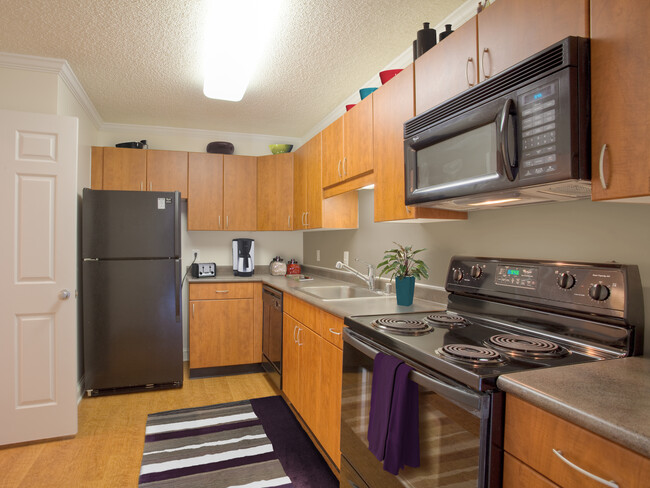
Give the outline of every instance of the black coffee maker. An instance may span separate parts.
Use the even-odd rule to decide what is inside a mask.
[[[236,276],[252,276],[254,272],[254,240],[246,238],[240,238],[236,239],[233,239],[232,243],[233,259],[233,274]]]

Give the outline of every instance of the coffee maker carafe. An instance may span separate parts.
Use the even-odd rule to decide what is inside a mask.
[[[233,257],[233,274],[236,276],[252,276],[254,271],[254,239],[240,238],[238,239],[233,239],[232,243]]]

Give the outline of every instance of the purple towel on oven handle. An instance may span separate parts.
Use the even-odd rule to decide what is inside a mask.
[[[390,418],[391,402],[392,402],[395,376],[398,366],[404,362],[392,356],[379,352],[375,357],[373,365],[373,372],[370,407],[368,427],[368,433],[369,449],[380,462],[384,459]]]
[[[417,468],[420,464],[419,427],[419,396],[417,384],[407,378],[413,368],[402,362],[397,368],[391,406],[389,424],[385,450],[384,469],[392,474],[397,475],[400,469],[406,465]]]

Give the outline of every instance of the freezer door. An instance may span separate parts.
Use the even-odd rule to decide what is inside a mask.
[[[180,260],[127,261],[83,261],[83,321],[85,378],[87,390],[130,387],[183,381],[181,301],[180,290]]]
[[[180,258],[180,192],[149,192],[96,190],[84,189],[82,208],[82,258],[117,259],[160,258]]]

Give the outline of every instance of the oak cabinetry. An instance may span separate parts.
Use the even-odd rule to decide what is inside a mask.
[[[650,192],[650,98],[648,94],[648,67],[650,63],[650,37],[647,20],[650,16],[650,2],[591,0],[591,101],[592,159],[592,200],[601,200],[640,197],[639,201],[647,203]]]
[[[421,207],[406,207],[405,202],[404,175],[404,150],[403,123],[414,116],[414,69],[412,64],[374,93],[374,147],[375,161],[374,222],[425,218],[430,219],[467,219],[467,213]]]
[[[260,357],[256,355],[255,332],[255,283],[237,283],[201,284],[191,283],[189,294],[190,301],[189,320],[190,369],[239,365],[259,362]]]
[[[256,230],[257,214],[257,162],[255,157],[197,153],[189,153],[188,230]]]
[[[487,79],[568,36],[589,37],[589,0],[549,0],[542,2],[535,0],[499,0],[461,26],[442,42],[428,51],[415,61],[416,93],[416,113],[420,114],[474,85]]]
[[[356,228],[358,224],[358,197],[356,192],[350,192],[326,199],[322,198],[321,175],[322,133],[319,133],[294,152],[294,188],[293,211],[293,230],[300,230],[323,228]]]
[[[179,151],[144,150],[139,149],[104,147],[92,147],[91,187],[95,189],[139,191],[179,191],[182,198],[187,198],[187,187],[188,153]]]
[[[322,187],[325,188],[340,182],[344,179],[344,173],[342,167],[344,158],[343,153],[343,133],[344,115],[322,130]]]
[[[265,156],[257,158],[257,230],[293,230],[292,218],[293,210],[293,153],[280,154]]]
[[[322,448],[336,465],[340,468],[340,426],[342,359],[342,345],[341,334],[343,327],[343,320],[288,294],[284,294],[283,345],[283,391],[303,419]]]
[[[538,486],[555,486],[554,484],[564,487],[598,487],[603,485],[563,461],[554,451],[580,468],[607,481],[612,480],[622,487],[636,487],[647,486],[647,481],[650,477],[650,460],[638,454],[513,396],[507,395],[504,435],[504,448],[506,452],[503,483],[503,487]],[[545,484],[540,475],[553,482]],[[534,480],[536,484],[528,484],[527,480]],[[515,461],[521,462],[525,466],[519,466]],[[508,458],[508,453],[513,459]]]

